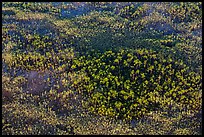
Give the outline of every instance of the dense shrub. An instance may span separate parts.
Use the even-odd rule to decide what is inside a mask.
[[[102,115],[112,116],[122,118],[128,119],[132,119],[132,117],[140,117],[146,112],[153,110],[158,109],[162,106],[164,102],[163,97],[165,97],[169,100],[174,100],[181,103],[185,104],[191,102],[190,104],[193,109],[199,109],[200,105],[195,102],[195,100],[201,89],[201,80],[200,76],[195,73],[190,71],[188,67],[180,60],[174,62],[170,56],[167,59],[154,52],[143,49],[138,49],[134,51],[120,50],[119,52],[109,51],[99,54],[95,53],[89,54],[87,58],[82,56],[79,60],[75,60],[73,65],[70,67],[74,70],[79,70],[87,72],[87,77],[84,82],[84,86],[86,90],[84,92],[89,100],[90,110],[98,113]]]

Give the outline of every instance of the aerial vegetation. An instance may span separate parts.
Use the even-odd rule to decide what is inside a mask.
[[[167,59],[160,57],[154,52],[143,49],[138,49],[135,51],[121,50],[117,52],[107,51],[104,53],[102,55],[96,52],[93,54],[98,54],[99,58],[93,55],[89,58],[84,57],[84,59],[75,61],[75,64],[72,65],[74,70],[81,70],[86,72],[89,77],[84,80],[85,83],[83,85],[86,89],[84,93],[90,100],[90,109],[95,112],[95,111],[102,115],[108,115],[131,120],[133,116],[134,117],[139,118],[143,114],[151,110],[160,109],[160,106],[165,105],[162,98],[168,98],[184,104],[191,100],[191,105],[192,109],[199,109],[196,107],[200,106],[196,103],[196,101],[194,105],[193,103],[198,94],[200,87],[195,85],[201,85],[201,77],[194,72],[190,72],[189,68],[181,61],[173,61],[170,55]],[[191,98],[187,97],[190,93]]]
[[[202,23],[202,2],[197,2],[113,2],[2,2],[2,135],[48,135],[108,134],[155,135],[176,135],[180,134],[201,135],[202,91]]]

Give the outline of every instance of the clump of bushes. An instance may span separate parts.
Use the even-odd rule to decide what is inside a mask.
[[[118,51],[120,52],[108,51],[104,53],[91,53],[86,57],[82,57],[75,61],[71,67],[75,71],[83,71],[87,73],[84,79],[84,84],[82,85],[85,89],[83,93],[87,96],[89,106],[90,104],[89,110],[96,113],[107,116],[125,119],[139,118],[146,113],[152,110],[158,109],[163,106],[165,106],[167,102],[163,100],[164,96],[168,101],[174,100],[181,103],[190,105],[194,109],[199,110],[200,105],[195,102],[201,89],[201,77],[194,72],[190,71],[188,66],[185,65],[182,60],[173,60],[170,55],[167,59],[150,50],[142,49],[138,49],[133,51],[123,50]]]

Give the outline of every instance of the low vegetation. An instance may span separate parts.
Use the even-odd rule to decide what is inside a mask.
[[[88,134],[97,135],[101,134],[110,135],[116,134],[133,135],[201,135],[202,107],[202,39],[202,2],[177,2],[173,3],[151,2],[71,2],[2,2],[2,135],[71,135]]]

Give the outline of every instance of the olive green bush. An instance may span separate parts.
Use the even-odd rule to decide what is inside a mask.
[[[174,62],[170,56],[166,59],[152,51],[150,51],[143,49],[132,50],[134,51],[120,50],[119,52],[109,51],[100,54],[95,52],[92,54],[90,53],[87,58],[82,56],[79,60],[74,60],[75,63],[70,67],[74,70],[80,70],[86,72],[87,74],[84,81],[85,92],[84,93],[89,99],[90,110],[99,114],[121,118],[130,119],[133,117],[140,117],[146,112],[165,106],[167,102],[165,100],[171,101],[172,100],[185,104],[189,102],[192,109],[200,110],[200,104],[195,102],[195,100],[198,96],[201,90],[201,77],[195,73],[190,71],[189,68],[180,60]],[[166,99],[162,100],[164,96]]]

